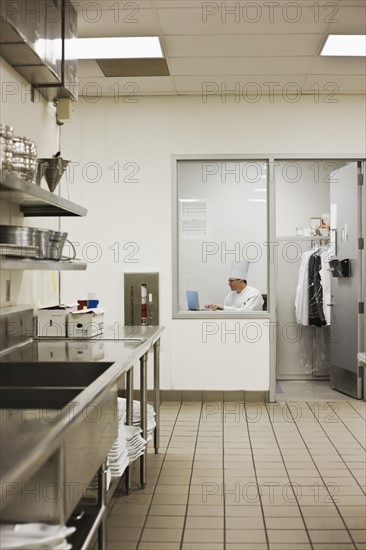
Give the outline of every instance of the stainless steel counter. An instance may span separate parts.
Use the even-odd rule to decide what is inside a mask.
[[[61,340],[31,341],[22,345],[0,357],[0,376],[2,366],[12,364],[17,365],[22,364],[31,370],[32,365],[47,364],[54,366],[59,365],[60,370],[68,364],[99,363],[106,366],[105,370],[85,388],[79,388],[76,398],[60,410],[30,410],[22,408],[2,408],[0,412],[1,416],[0,429],[1,433],[0,452],[0,479],[2,494],[0,509],[5,508],[19,484],[29,479],[62,448],[65,442],[77,425],[85,420],[85,412],[91,404],[115,398],[117,381],[128,372],[136,361],[140,361],[141,375],[140,389],[141,393],[142,426],[146,435],[146,374],[147,356],[149,349],[154,348],[154,379],[155,399],[158,410],[159,396],[159,345],[163,327],[124,327],[119,330],[118,339],[104,337],[91,340]],[[130,378],[128,389],[131,397],[133,384]],[[158,429],[154,446],[157,451],[158,445]],[[141,467],[145,468],[144,456]],[[144,486],[144,475],[141,484]],[[131,417],[132,408],[128,412]]]

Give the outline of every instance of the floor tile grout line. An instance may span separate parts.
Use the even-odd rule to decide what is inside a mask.
[[[366,418],[359,413],[357,409],[353,406],[353,402],[351,401],[346,401],[349,405],[354,410],[356,414],[362,418],[362,420],[366,422]],[[361,403],[361,404],[365,401],[366,395],[363,400],[361,399],[357,399],[357,403]],[[365,405],[366,407],[366,402]]]
[[[351,470],[349,469],[347,464],[344,460],[338,449],[331,439],[328,434],[319,421],[310,406],[308,402],[307,404],[308,406],[318,423],[325,435],[341,459],[343,463],[346,467],[350,474],[353,478],[358,486],[365,495],[365,492],[363,488],[358,481]]]
[[[248,419],[247,412],[246,402],[244,393],[244,401],[245,419],[248,436],[249,443],[250,447],[253,466],[256,482],[261,509],[264,527],[267,549],[268,550],[270,549],[269,539],[267,529],[266,521],[263,504],[259,487],[257,471],[255,461],[255,457],[253,451],[252,439],[251,438]]]
[[[270,415],[268,409],[267,403],[265,403],[265,407],[268,415],[269,421],[271,425],[272,431],[278,447],[279,452],[281,456],[284,467],[285,468],[288,479],[292,489],[292,482],[291,478],[288,473],[288,469],[286,464],[286,460],[282,452],[281,447],[278,440],[277,435],[274,429],[272,420]],[[305,530],[308,537],[310,546],[311,546],[311,550],[315,549],[314,548],[312,541],[309,534],[302,510],[298,500],[296,491],[294,491],[294,496],[295,494],[296,501],[304,526],[304,530]]]
[[[345,529],[350,537],[351,541],[354,546],[354,549],[357,550],[357,546],[354,541],[341,513],[337,505],[334,501],[332,495],[328,489],[327,485],[324,481],[323,477],[313,458],[313,456],[301,432],[298,427],[296,422],[289,407],[288,409],[294,424],[295,425],[302,440],[306,448],[321,479],[324,487],[327,491],[331,500],[339,515],[345,527]],[[308,402],[304,402],[310,409],[311,410],[310,406]],[[318,420],[314,414],[315,421],[320,424]]]
[[[187,519],[187,514],[189,505],[190,493],[191,484],[193,475],[194,463],[196,454],[198,437],[199,435],[200,425],[202,416],[203,402],[201,402],[201,408],[199,417],[198,422],[197,434],[196,435],[194,450],[192,458],[191,472],[188,484],[188,492],[185,512],[182,533],[179,548],[181,550],[183,549],[185,531],[186,527]]]
[[[226,489],[225,478],[225,403],[223,399],[222,404],[222,413],[221,417],[222,425],[222,460],[223,480],[222,485],[223,507],[223,550],[226,550],[226,543],[227,545],[226,538],[226,494],[225,487]]]
[[[182,403],[180,403],[174,422],[166,449],[164,455],[163,461],[161,463],[160,467],[159,474],[155,482],[151,500],[147,510],[141,531],[140,536],[137,542],[136,550],[138,550],[140,545],[143,534],[149,514],[155,494],[156,487],[157,487],[163,466],[166,459],[167,451],[169,447],[169,444],[172,438],[173,433],[182,407]]]
[[[365,417],[362,416],[357,409],[354,408],[356,407],[354,407],[352,402],[348,401],[346,401],[358,415],[362,420],[366,421]],[[357,400],[360,401],[362,404],[362,401],[361,400]]]
[[[364,452],[366,450],[364,446],[360,443],[348,427],[347,425],[338,414],[338,411],[336,411],[332,409],[333,411],[337,416],[345,428],[350,434],[353,438],[358,444]],[[327,401],[328,404],[331,408],[331,404],[336,403],[335,401]]]

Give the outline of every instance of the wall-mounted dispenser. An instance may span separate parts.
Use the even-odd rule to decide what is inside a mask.
[[[139,325],[159,325],[159,273],[124,273],[124,323],[126,326]]]
[[[337,259],[334,259],[329,261],[331,273],[333,277],[342,278],[351,276],[350,267],[350,260],[348,259],[341,260],[341,261]]]

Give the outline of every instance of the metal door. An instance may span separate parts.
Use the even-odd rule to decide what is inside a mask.
[[[363,350],[364,343],[363,328],[363,294],[362,281],[363,243],[362,239],[363,193],[362,163],[352,162],[332,173],[330,182],[331,224],[331,235],[336,247],[336,257],[338,261],[349,260],[350,270],[349,276],[333,276],[331,282],[332,295],[330,351],[330,361],[331,365],[330,378],[331,387],[353,397],[362,398],[362,373],[357,361],[357,353]],[[346,274],[346,261],[338,271],[338,275]],[[337,272],[332,270],[333,275]]]

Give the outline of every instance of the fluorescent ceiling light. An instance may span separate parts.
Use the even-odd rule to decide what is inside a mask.
[[[254,191],[259,192],[266,192],[266,189],[264,188],[255,188]]]
[[[328,37],[320,53],[321,56],[366,56],[366,35],[332,35],[331,33]]]
[[[179,199],[179,202],[190,203],[195,202],[199,202],[202,200],[200,199]]]
[[[266,201],[266,199],[249,199],[249,202],[261,202],[265,203]]]
[[[164,57],[158,36],[152,37],[115,37],[93,38],[80,38],[70,41],[70,45],[66,43],[66,49],[69,47],[72,51],[66,53],[66,58],[87,59],[111,59],[134,58],[162,58]]]

